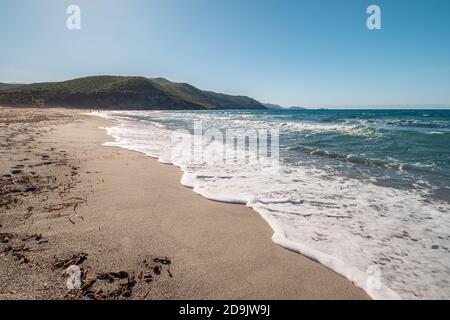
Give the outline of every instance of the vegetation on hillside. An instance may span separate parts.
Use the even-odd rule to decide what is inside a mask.
[[[212,109],[228,109],[232,108],[243,109],[265,109],[260,103],[253,99],[241,96],[234,96],[200,90],[188,84],[171,82],[162,78],[152,79],[141,77],[94,76],[61,82],[39,83],[9,88],[0,91],[0,104],[13,105],[30,105],[32,101],[43,100],[46,106],[53,106],[108,109],[137,109],[146,110],[169,109],[173,110]]]

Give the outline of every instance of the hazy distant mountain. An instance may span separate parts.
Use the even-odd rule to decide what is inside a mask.
[[[294,110],[306,110],[306,108],[297,106],[292,106],[290,107],[289,108],[289,109]]]
[[[224,109],[266,109],[263,105],[253,99],[243,96],[234,96],[200,90],[188,84],[174,83],[162,78],[152,79],[141,77],[93,76],[61,82],[39,83],[4,89],[0,93],[0,104],[23,106],[30,105],[33,100],[43,100],[46,106],[53,106],[87,108],[116,109],[165,110]]]
[[[263,104],[267,109],[274,110],[304,110],[307,108],[295,106],[287,107],[283,107],[279,105],[270,103],[263,103]]]
[[[285,108],[279,105],[270,103],[263,103],[264,106],[268,109],[272,110],[276,110],[285,109]]]
[[[0,90],[6,90],[16,88],[22,86],[24,86],[24,84],[16,83],[0,83]]]

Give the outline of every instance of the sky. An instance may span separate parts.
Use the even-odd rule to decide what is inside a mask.
[[[344,0],[69,0],[0,0],[0,82],[17,82],[24,83],[65,80],[90,75],[136,75],[150,77],[164,77],[173,81],[190,83],[202,89],[250,96],[260,101],[290,106],[325,107],[432,105],[450,105],[450,0]],[[381,30],[369,30],[365,22],[369,16],[366,11],[369,5],[378,5],[381,10]],[[81,30],[69,30],[65,24],[70,15],[65,12],[69,5],[78,5],[81,10]]]

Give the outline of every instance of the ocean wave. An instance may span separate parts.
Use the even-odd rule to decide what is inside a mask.
[[[240,128],[245,127],[249,127],[259,129],[279,129],[284,131],[318,133],[340,133],[345,135],[362,136],[377,136],[377,130],[362,124],[340,123],[329,124],[308,122],[281,122],[266,116],[257,116],[250,114],[223,113],[219,114],[204,114],[188,112],[182,113],[172,113],[162,112],[158,114],[152,114],[150,117],[156,121],[162,121],[170,119],[175,119],[192,122],[197,120],[213,124],[214,127],[222,127],[225,123],[227,128],[234,127]],[[149,117],[149,113],[146,113],[146,117]]]
[[[374,167],[386,169],[395,169],[401,171],[405,171],[410,170],[414,166],[394,161],[389,162],[384,160],[376,159],[369,158],[352,154],[344,154],[336,152],[313,148],[307,146],[303,146],[299,145],[299,146],[288,147],[289,150],[301,150],[308,154],[322,157],[337,160],[355,164],[362,164]]]
[[[258,159],[258,163],[244,163],[240,165],[217,162],[193,164],[188,161],[182,152],[171,153],[171,130],[143,122],[120,119],[117,126],[106,128],[107,132],[115,138],[115,142],[107,144],[141,152],[167,163],[171,163],[181,168],[183,172],[182,184],[191,188],[197,193],[211,200],[244,204],[256,210],[274,229],[273,242],[316,260],[353,281],[376,299],[391,298],[450,298],[450,258],[448,230],[450,225],[449,204],[425,199],[420,193],[374,185],[368,181],[352,179],[340,175],[332,170],[321,167],[295,167],[285,163],[275,163],[269,158]],[[369,274],[365,271],[372,267],[379,268],[383,285],[378,290],[368,285]],[[245,119],[241,122],[231,119],[234,125],[261,126]],[[217,141],[212,146],[223,148]],[[171,115],[165,114],[163,119],[168,119]]]
[[[383,123],[387,125],[403,127],[422,128],[444,128],[448,129],[450,124],[446,121],[441,121],[437,120],[433,121],[426,121],[418,119],[393,119],[391,120],[386,120],[381,123]]]

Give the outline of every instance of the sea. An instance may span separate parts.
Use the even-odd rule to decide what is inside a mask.
[[[346,277],[362,288],[374,299],[450,299],[450,110],[324,110],[225,110],[203,111],[103,111],[96,114],[114,120],[114,124],[104,129],[116,140],[105,144],[137,151],[166,163],[180,167],[183,173],[182,184],[208,199],[247,205],[260,214],[274,230],[272,238],[276,244],[315,260]]]

